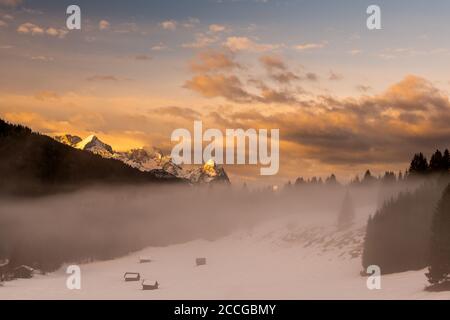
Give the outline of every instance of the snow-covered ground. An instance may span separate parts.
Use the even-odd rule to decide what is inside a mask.
[[[284,218],[277,221],[266,222],[250,230],[242,230],[224,238],[212,242],[201,240],[165,247],[152,247],[119,259],[81,265],[82,278],[82,290],[67,290],[66,285],[67,276],[63,267],[60,271],[45,276],[39,275],[29,280],[18,280],[5,283],[0,289],[0,299],[450,299],[450,293],[430,293],[423,290],[427,283],[423,270],[383,276],[381,280],[382,290],[368,290],[366,284],[366,279],[358,274],[362,270],[360,255],[364,231],[363,224],[357,223],[351,230],[336,233],[334,226],[312,225],[304,226],[294,218]],[[124,272],[139,272],[143,278],[157,280],[161,289],[153,291],[142,291],[140,282],[124,282],[123,276]],[[207,257],[207,265],[198,267],[194,265],[196,257]],[[140,264],[139,257],[151,257],[152,262]]]

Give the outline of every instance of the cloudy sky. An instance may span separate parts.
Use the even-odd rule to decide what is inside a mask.
[[[177,128],[192,129],[194,120],[202,120],[206,128],[280,128],[280,173],[275,177],[259,177],[259,168],[250,166],[231,166],[226,168],[233,180],[259,183],[279,182],[298,177],[326,176],[333,172],[344,181],[369,168],[374,172],[405,169],[412,154],[419,151],[429,153],[435,149],[450,147],[450,105],[448,93],[450,88],[450,22],[450,2],[446,0],[426,1],[408,0],[386,1],[276,0],[98,1],[0,0],[0,117],[50,135],[68,133],[84,136],[94,133],[118,150],[147,146],[171,150],[170,133]],[[66,30],[66,7],[76,3],[82,8],[82,28],[79,32]],[[369,31],[366,26],[366,7],[375,3],[381,7],[383,30]]]

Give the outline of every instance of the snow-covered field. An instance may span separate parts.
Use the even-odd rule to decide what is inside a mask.
[[[6,283],[0,289],[0,299],[450,299],[450,293],[430,293],[423,290],[427,283],[424,274],[425,270],[382,276],[381,280],[382,290],[369,290],[366,286],[366,279],[358,274],[361,270],[360,253],[364,231],[363,224],[358,224],[349,231],[336,233],[333,225],[325,226],[301,225],[294,219],[283,219],[262,224],[251,230],[242,230],[222,239],[210,242],[202,240],[165,247],[152,247],[119,259],[81,265],[82,278],[82,290],[67,290],[66,285],[67,276],[64,268],[57,272],[43,276],[39,275],[29,280],[18,280]],[[142,291],[140,282],[124,282],[123,273],[128,272],[140,272],[142,278],[157,280],[161,289],[153,291]],[[207,265],[198,267],[194,265],[196,257],[207,257]],[[150,257],[153,261],[149,263],[139,264],[139,257]]]

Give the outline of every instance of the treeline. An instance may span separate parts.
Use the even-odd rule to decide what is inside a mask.
[[[446,174],[450,169],[450,154],[448,149],[446,149],[443,154],[439,149],[431,156],[429,163],[426,157],[421,153],[415,154],[415,155],[411,162],[410,167],[408,172],[411,177],[418,176],[423,176],[429,174],[433,174],[445,172]]]
[[[391,171],[386,171],[383,175],[375,176],[372,174],[370,170],[367,170],[361,178],[358,175],[351,180],[348,186],[370,186],[378,182],[385,183],[387,184],[396,182],[405,181],[408,175],[407,170],[405,173],[401,172],[396,173]],[[339,182],[335,174],[332,174],[323,180],[321,177],[314,177],[307,179],[301,177],[297,178],[294,184],[288,182],[287,186],[295,186],[299,187],[306,186],[342,186],[342,183]]]
[[[377,183],[390,184],[397,182],[402,182],[417,178],[418,177],[425,177],[429,175],[439,174],[450,171],[450,153],[448,149],[443,152],[438,150],[431,156],[430,161],[421,153],[415,154],[410,163],[409,169],[396,173],[392,171],[386,171],[383,175],[374,176],[369,169],[362,176],[362,178],[358,175],[353,178],[347,186],[369,186]],[[302,177],[297,178],[293,184],[290,180],[286,185],[286,187],[290,187],[295,186],[299,187],[306,186],[340,186],[342,185],[338,180],[335,174],[332,174],[324,179],[320,177],[314,177],[306,179]]]
[[[384,273],[390,273],[421,269],[430,265],[431,249],[432,223],[436,208],[444,190],[450,182],[449,172],[450,166],[448,149],[443,153],[438,150],[432,155],[430,163],[422,153],[416,154],[413,158],[406,178],[422,181],[422,185],[414,191],[402,192],[395,198],[388,200],[368,221],[362,262],[364,268],[373,265],[378,265]]]
[[[117,160],[102,158],[89,152],[78,150],[60,143],[48,137],[33,132],[28,128],[23,126],[10,124],[0,119],[0,194],[31,195],[75,189],[84,185],[97,184],[147,183],[154,182],[180,181],[169,174],[163,174],[159,172],[151,172],[145,173],[131,167]]]

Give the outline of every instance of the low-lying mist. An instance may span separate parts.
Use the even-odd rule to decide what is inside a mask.
[[[229,234],[241,228],[250,228],[265,220],[290,215],[298,216],[298,221],[307,221],[312,218],[323,218],[330,222],[335,221],[345,195],[349,191],[356,207],[381,205],[384,200],[393,196],[401,190],[415,187],[404,184],[383,187],[377,184],[372,186],[345,187],[339,186],[312,186],[304,187],[288,186],[275,192],[271,189],[252,191],[245,188],[224,186],[195,187],[187,186],[160,186],[96,187],[73,193],[34,198],[14,198],[2,199],[0,205],[0,258],[9,258],[11,266],[26,264],[45,271],[57,270],[64,262],[82,262],[114,258],[150,246],[163,246],[201,238],[212,240]]]

